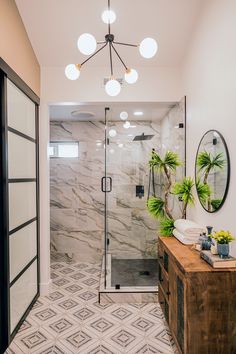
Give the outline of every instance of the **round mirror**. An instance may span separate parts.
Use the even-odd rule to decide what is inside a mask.
[[[218,211],[222,206],[226,198],[228,189],[230,174],[230,161],[227,146],[223,137],[217,130],[211,130],[206,132],[202,138],[199,145],[196,157],[195,168],[195,176],[197,192],[201,204],[206,211],[212,213]]]

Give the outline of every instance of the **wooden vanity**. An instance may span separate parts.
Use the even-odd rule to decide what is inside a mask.
[[[159,262],[159,301],[162,309],[171,331],[179,352],[185,354],[236,354],[236,268],[217,270],[213,268],[200,258],[199,253],[190,246],[183,245],[175,237],[160,237],[158,246]]]

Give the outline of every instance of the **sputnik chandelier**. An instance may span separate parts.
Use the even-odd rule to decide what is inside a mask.
[[[105,86],[105,90],[108,95],[113,96],[117,96],[121,90],[121,86],[119,81],[114,77],[113,68],[113,62],[112,53],[114,53],[119,59],[125,69],[125,73],[124,77],[125,81],[129,84],[135,83],[138,79],[138,73],[135,69],[127,67],[124,61],[119,54],[117,50],[117,46],[126,46],[139,48],[140,55],[147,59],[154,57],[158,49],[157,43],[154,39],[150,38],[145,38],[139,45],[120,42],[115,41],[115,37],[111,32],[111,24],[115,22],[116,18],[115,12],[111,10],[110,5],[110,0],[108,0],[108,9],[102,13],[102,21],[108,25],[108,34],[105,35],[105,40],[97,42],[94,36],[88,33],[84,33],[78,38],[77,45],[80,52],[85,55],[90,56],[80,64],[70,64],[66,66],[65,70],[65,74],[67,78],[71,80],[75,80],[79,78],[82,66],[86,63],[106,47],[109,46],[110,72],[110,76]],[[102,47],[97,50],[97,45]]]

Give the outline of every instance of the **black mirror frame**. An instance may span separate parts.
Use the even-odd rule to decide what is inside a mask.
[[[207,210],[203,204],[201,202],[199,198],[198,198],[201,205],[205,211],[212,214],[217,212],[221,209],[224,204],[227,197],[229,188],[230,180],[231,169],[230,162],[230,158],[228,148],[226,142],[224,138],[220,132],[214,129],[210,129],[203,135],[199,143],[195,159],[195,184],[196,186],[197,178],[197,158],[201,144],[206,135],[211,132],[215,132],[219,135],[222,140],[223,144],[225,148],[227,160],[227,179],[226,186],[223,198],[222,197],[222,202],[217,210],[211,211]]]

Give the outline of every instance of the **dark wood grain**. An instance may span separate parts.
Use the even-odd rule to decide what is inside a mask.
[[[175,238],[167,238],[161,237],[159,240],[159,249],[161,254],[167,251],[169,258],[169,263],[168,276],[163,272],[165,279],[163,292],[169,288],[168,304],[169,302],[169,325],[174,339],[180,352],[184,354],[236,354],[236,268],[214,269],[210,265],[200,258],[199,253],[190,246],[186,246],[182,244]],[[178,302],[177,289],[177,278],[179,283],[183,282],[184,320],[184,340],[182,344],[178,341],[181,332],[179,327],[181,322],[178,317],[180,300]],[[165,294],[161,293],[161,299],[166,298]],[[159,265],[163,270],[163,262]]]

